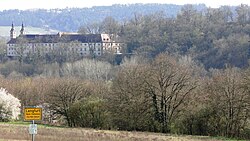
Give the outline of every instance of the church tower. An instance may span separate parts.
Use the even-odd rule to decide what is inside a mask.
[[[24,26],[22,22],[22,26],[20,31],[20,35],[24,35]]]
[[[12,27],[10,31],[10,38],[12,39],[16,38],[16,34],[14,30],[14,25],[12,21]]]

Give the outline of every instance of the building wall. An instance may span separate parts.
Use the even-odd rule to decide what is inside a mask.
[[[112,53],[119,54],[121,53],[122,43],[116,42],[115,39],[114,35],[105,34],[101,34],[101,42],[97,43],[81,43],[77,42],[61,43],[29,43],[11,44],[7,44],[7,56],[21,56],[19,55],[27,56],[30,52],[30,54],[34,54],[39,52],[41,54],[51,53],[59,51],[60,52],[62,51],[68,53],[75,53],[81,56],[85,56],[94,55],[99,56],[103,55],[104,52],[108,52]]]
[[[61,51],[71,53],[75,53],[80,55],[81,56],[87,56],[93,54],[97,56],[101,56],[103,53],[103,44],[101,43],[30,43],[28,44],[7,44],[7,56],[18,56],[21,54],[25,56],[27,56],[29,53],[34,54],[39,52],[42,54],[51,53],[54,51]]]
[[[116,36],[115,38],[113,34],[109,35],[110,34],[101,34],[103,47],[104,52],[107,51],[107,52],[111,52],[116,54],[120,54],[121,52],[122,43],[118,42],[116,42]]]

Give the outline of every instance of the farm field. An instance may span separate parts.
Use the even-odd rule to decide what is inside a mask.
[[[219,141],[219,139],[214,139],[210,137],[190,136],[180,136],[161,134],[157,133],[141,132],[134,132],[118,131],[100,130],[81,128],[68,128],[52,127],[48,127],[40,125],[38,127],[38,133],[35,137],[35,141]],[[0,141],[26,141],[31,140],[31,135],[28,134],[28,124],[26,125],[9,124],[5,123],[0,123]]]
[[[59,32],[57,30],[53,30],[49,29],[47,30],[42,28],[32,27],[24,27],[25,29],[25,33],[36,34],[46,34],[51,33],[55,33]],[[9,37],[11,26],[0,26],[0,36],[7,37]],[[14,28],[17,36],[18,36],[20,32],[21,26],[15,26]]]

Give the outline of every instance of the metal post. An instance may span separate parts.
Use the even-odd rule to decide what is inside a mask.
[[[35,134],[32,134],[32,141],[35,141]],[[34,126],[35,121],[33,120],[32,119],[33,128]]]

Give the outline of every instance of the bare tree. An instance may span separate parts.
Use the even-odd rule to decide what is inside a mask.
[[[91,23],[93,24],[88,24],[80,27],[79,31],[78,32],[78,33],[89,34],[98,34],[102,33],[101,28],[101,24],[99,23]]]
[[[144,64],[137,63],[133,58],[130,62],[134,63],[128,64],[128,60],[122,65],[113,82],[112,89],[113,94],[110,97],[111,101],[110,105],[113,113],[113,122],[117,125],[119,129],[128,130],[142,130],[146,128],[150,128],[154,126],[151,114],[152,112],[150,97],[146,92],[146,83],[145,79],[149,77],[147,73],[148,65]]]
[[[107,17],[102,21],[101,26],[101,31],[105,32],[103,33],[112,34],[116,34],[120,31],[120,27],[119,24],[114,18],[110,17]]]
[[[217,125],[218,126],[219,134],[225,135],[231,137],[239,136],[241,131],[245,128],[246,123],[249,118],[249,108],[250,104],[249,101],[250,97],[246,83],[247,85],[248,81],[246,76],[244,80],[242,74],[239,69],[235,68],[228,68],[225,70],[213,70],[212,74],[212,78],[211,80],[207,85],[207,91],[209,95],[210,99],[210,103],[212,106],[218,108],[215,110],[220,117],[219,117]]]
[[[65,76],[73,76],[83,78],[90,80],[104,80],[106,81],[110,79],[109,77],[112,66],[108,62],[104,62],[95,60],[86,59],[82,59],[73,63],[65,63],[62,68],[61,71],[64,77]]]
[[[176,116],[181,110],[182,105],[191,93],[196,87],[195,81],[192,80],[191,71],[183,65],[179,65],[176,58],[169,56],[165,54],[160,54],[155,60],[152,64],[151,71],[151,77],[147,83],[148,85],[148,92],[151,96],[152,99],[155,116],[154,118],[161,123],[162,132],[169,132],[169,126],[172,120],[172,118]]]
[[[50,92],[48,102],[51,106],[50,108],[56,112],[53,114],[58,114],[62,116],[66,119],[68,126],[72,127],[74,123],[72,123],[73,120],[71,119],[69,114],[70,110],[70,107],[76,102],[77,102],[90,95],[90,93],[86,86],[87,84],[80,81],[72,80],[68,80],[60,82],[60,81],[56,84],[54,86]]]
[[[114,95],[113,97],[115,100],[113,104],[118,106],[113,109],[117,109],[116,113],[121,116],[123,115],[123,121],[125,125],[132,126],[131,128],[135,130],[141,126],[136,123],[142,123],[146,121],[152,125],[147,127],[151,130],[156,131],[168,132],[170,123],[171,124],[173,117],[177,117],[177,115],[182,109],[184,103],[187,103],[188,98],[192,91],[196,88],[196,84],[192,76],[192,72],[187,65],[182,65],[183,61],[178,62],[178,60],[174,57],[169,56],[165,54],[161,54],[151,63],[142,63],[145,62],[134,58],[130,59],[126,59],[121,66],[121,69],[118,74],[115,80],[113,85],[114,89]],[[122,123],[121,121],[118,123]]]
[[[17,57],[20,64],[21,66],[23,62],[23,61],[25,57],[26,56],[27,56],[29,48],[28,50],[28,41],[26,39],[22,38],[18,38],[17,43],[14,49],[15,49],[15,52]]]

